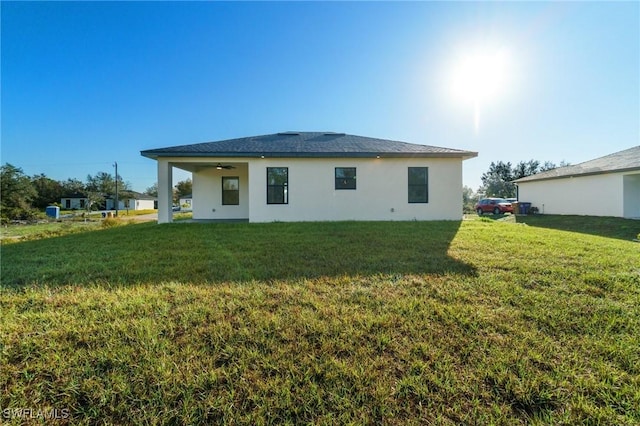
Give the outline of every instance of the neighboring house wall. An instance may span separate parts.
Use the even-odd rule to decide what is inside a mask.
[[[111,199],[106,199],[105,202],[105,209],[108,210],[114,210],[116,209],[116,205],[115,200]],[[124,200],[120,199],[119,200],[118,205],[118,209],[121,210],[125,210],[125,204]]]
[[[629,218],[640,218],[640,173],[637,174],[623,175],[624,207],[624,217]]]
[[[88,202],[86,198],[61,198],[61,209],[68,210],[86,209],[86,203]]]
[[[131,200],[132,202],[132,206],[134,206],[135,210],[153,210],[155,207],[155,200],[151,199],[141,199],[137,200]]]
[[[626,217],[624,209],[625,199],[623,188],[624,173],[607,173],[602,174],[526,182],[522,182],[518,184],[519,191],[518,196],[520,202],[530,202],[539,209],[540,213],[549,214],[572,215],[607,216]],[[635,178],[630,178],[626,184],[631,187],[636,182]],[[633,197],[630,191],[628,197]]]
[[[118,199],[118,210],[141,210],[154,209],[155,200],[151,199],[139,199],[141,200],[133,198],[129,199]],[[106,210],[115,210],[115,201],[112,199],[106,199]]]
[[[193,202],[192,198],[180,198],[179,201],[179,206],[180,206],[182,210],[192,210],[193,206]]]
[[[331,159],[313,158],[297,159],[293,158],[248,160],[240,159],[226,159],[230,162],[238,161],[237,168],[230,170],[217,170],[213,168],[204,168],[193,174],[193,198],[198,200],[193,211],[193,219],[248,219],[252,222],[294,221],[354,220],[460,220],[462,216],[462,160],[458,158],[387,158],[375,159],[341,158]],[[288,204],[267,204],[267,167],[288,167]],[[408,203],[408,167],[428,167],[428,180],[429,198],[428,203]],[[222,176],[237,176],[240,180],[240,204],[236,206],[222,206]],[[335,167],[356,167],[356,189],[335,189]]]

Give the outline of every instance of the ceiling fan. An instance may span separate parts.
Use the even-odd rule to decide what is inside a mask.
[[[216,166],[217,171],[218,170],[227,169],[227,170],[231,169],[235,169],[235,167],[230,165],[223,165],[220,163],[219,162]]]

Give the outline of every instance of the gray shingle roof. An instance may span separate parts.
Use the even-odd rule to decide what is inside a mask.
[[[402,142],[382,139],[328,132],[285,132],[275,134],[185,145],[140,151],[142,156],[155,159],[159,157],[313,157],[374,157],[378,155],[388,157],[460,157],[464,159],[476,157],[478,152],[468,151]]]
[[[139,200],[155,200],[157,197],[152,196],[138,192],[134,191],[128,191],[125,192],[125,197],[121,197],[123,198],[129,198]],[[130,197],[126,195],[126,192],[130,193]]]
[[[589,175],[640,170],[640,146],[635,147],[582,163],[554,169],[519,179],[513,182],[519,183],[543,180]]]
[[[82,199],[87,198],[87,195],[84,193],[79,192],[75,192],[70,194],[68,193],[62,196],[61,198],[78,199]]]

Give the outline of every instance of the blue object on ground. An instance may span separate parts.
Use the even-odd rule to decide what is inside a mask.
[[[48,206],[47,208],[46,206],[45,212],[46,216],[56,219],[59,219],[60,212],[60,208],[57,206]]]

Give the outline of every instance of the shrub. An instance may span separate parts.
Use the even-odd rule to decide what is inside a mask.
[[[120,220],[120,219],[112,217],[108,217],[102,220],[101,227],[104,228],[109,228],[122,225],[125,223]]]

